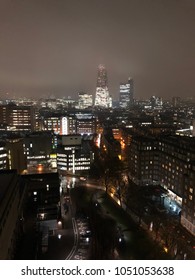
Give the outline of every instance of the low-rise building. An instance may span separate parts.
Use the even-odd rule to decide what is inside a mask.
[[[57,157],[57,167],[59,171],[65,171],[65,172],[74,174],[77,173],[81,173],[85,172],[89,170],[92,162],[93,160],[93,153],[91,149],[91,141],[92,139],[88,136],[89,137],[82,136],[78,134],[74,134],[72,135],[66,135],[58,136]]]
[[[36,167],[40,164],[47,167],[56,168],[56,158],[55,153],[56,155],[55,146],[55,139],[54,135],[50,132],[33,132],[35,133],[28,134],[24,139],[24,151],[25,155],[26,155],[28,168],[32,167]]]

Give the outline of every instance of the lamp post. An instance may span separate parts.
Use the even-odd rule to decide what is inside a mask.
[[[73,147],[72,151],[72,155],[73,169],[73,174],[75,174],[75,150]]]

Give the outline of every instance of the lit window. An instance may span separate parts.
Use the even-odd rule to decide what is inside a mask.
[[[189,188],[189,192],[192,193],[193,193],[193,188]]]

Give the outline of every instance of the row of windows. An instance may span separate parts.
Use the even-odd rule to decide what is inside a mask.
[[[62,161],[58,161],[58,165],[61,165],[68,166],[66,165],[73,166],[73,163],[71,162],[70,161],[68,165],[67,162]],[[80,166],[85,165],[90,165],[90,162],[89,161],[85,162],[79,163],[81,162],[77,163],[75,163],[75,166],[79,166],[82,165]]]

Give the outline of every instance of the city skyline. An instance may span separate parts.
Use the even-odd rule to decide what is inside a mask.
[[[166,99],[171,96],[192,97],[195,91],[193,76],[195,66],[194,51],[195,42],[194,31],[195,21],[194,16],[195,2],[190,0],[155,1],[150,0],[146,2],[137,0],[88,1],[90,0],[76,1],[49,0],[45,1],[10,1],[0,0],[0,94],[1,98],[8,97],[48,97],[53,95],[57,97],[70,96],[74,98],[82,91],[91,94],[95,97],[97,70],[98,64],[105,64],[108,74],[109,91],[115,101],[119,98],[119,86],[131,76],[135,83],[135,99],[145,99],[155,95]]]

